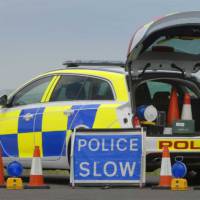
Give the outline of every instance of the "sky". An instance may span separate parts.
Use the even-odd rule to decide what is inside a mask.
[[[129,41],[134,32],[142,25],[158,17],[174,12],[200,10],[200,1],[195,0],[120,0],[51,0],[0,0],[0,89],[14,89],[30,79],[47,71],[64,68],[61,64],[66,60],[74,60],[78,59],[89,60],[99,59],[106,60],[121,60],[125,61]]]

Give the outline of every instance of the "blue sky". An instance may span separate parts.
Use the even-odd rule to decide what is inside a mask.
[[[103,0],[99,1],[95,0],[0,0],[0,89],[7,88],[15,88],[31,78],[46,71],[63,68],[62,62],[66,60],[77,59],[98,59],[125,60],[129,41],[132,35],[137,28],[155,18],[172,12],[194,10],[200,9],[200,1],[196,0],[125,0],[121,1],[113,0]]]

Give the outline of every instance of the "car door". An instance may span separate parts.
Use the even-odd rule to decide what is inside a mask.
[[[116,109],[119,105],[119,103],[115,103],[115,95],[110,84],[106,80],[99,78],[91,76],[78,74],[66,74],[61,76],[49,99],[47,99],[48,105],[43,115],[43,130],[45,131],[43,134],[44,138],[43,143],[43,151],[44,155],[49,156],[57,156],[61,157],[67,155],[67,151],[70,149],[68,144],[70,136],[71,130],[78,128],[104,128],[114,126],[113,124],[116,123],[115,126],[119,128],[119,123],[116,122]],[[45,140],[49,142],[44,142]]]
[[[73,123],[74,116],[77,116],[75,108],[76,108],[78,104],[80,108],[80,102],[86,98],[84,93],[80,86],[84,82],[85,78],[77,76],[69,75],[60,76],[56,83],[54,88],[51,92],[51,95],[46,98],[45,109],[43,113],[42,133],[43,149],[43,157],[51,157],[51,160],[59,160],[62,158],[66,158],[67,150],[67,142],[69,138],[68,132],[70,132],[74,127],[71,126],[72,121]],[[64,163],[66,164],[66,159]]]
[[[42,151],[42,139],[41,133],[42,123],[42,119],[41,115],[44,111],[44,107],[42,104],[43,99],[46,95],[51,85],[55,80],[55,77],[51,76],[46,76],[33,81],[27,84],[21,89],[16,92],[9,100],[9,106],[0,109],[0,141],[3,151],[3,156],[11,158],[29,158],[33,156],[34,145],[39,145]]]
[[[190,77],[193,73],[197,73],[200,69],[199,64],[199,57],[200,51],[199,47],[200,43],[199,34],[200,30],[200,26],[199,22],[200,18],[200,11],[190,11],[188,12],[174,13],[155,20],[141,27],[134,35],[130,42],[129,47],[127,61],[129,70],[132,70],[134,76],[140,76],[149,71],[158,72],[169,71],[175,73],[180,73],[188,77]]]

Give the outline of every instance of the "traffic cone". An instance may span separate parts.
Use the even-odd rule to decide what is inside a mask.
[[[175,88],[173,88],[171,93],[169,106],[167,118],[167,122],[168,126],[172,126],[173,122],[179,119],[180,119],[179,108],[178,101],[177,92]]]
[[[163,149],[161,165],[160,177],[159,184],[158,186],[152,188],[159,189],[170,189],[171,187],[172,176],[171,163],[169,150],[167,146],[164,146]]]
[[[183,106],[182,110],[181,119],[184,120],[192,120],[192,114],[191,105],[191,101],[189,93],[185,93],[184,98]]]
[[[33,157],[31,169],[29,183],[26,187],[25,185],[25,189],[49,189],[49,186],[44,184],[44,178],[42,172],[42,166],[41,162],[40,151],[39,146],[35,146]]]
[[[2,147],[0,144],[0,188],[4,188],[5,186],[4,169],[3,161],[2,154]]]

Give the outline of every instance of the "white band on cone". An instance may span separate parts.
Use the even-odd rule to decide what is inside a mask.
[[[42,175],[42,171],[41,158],[37,157],[34,157],[32,161],[31,173],[29,174],[34,175]]]
[[[170,158],[162,158],[161,167],[160,177],[161,176],[172,176],[171,163],[171,162]]]
[[[192,120],[192,117],[191,104],[184,104],[183,106],[181,118],[183,120]]]

